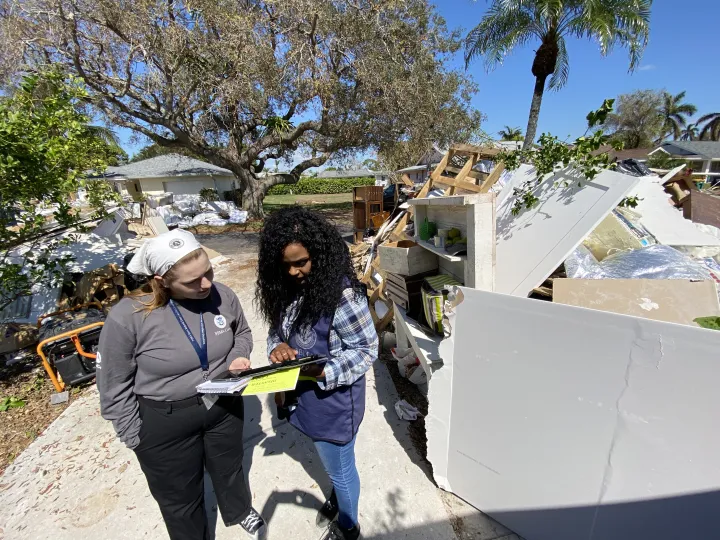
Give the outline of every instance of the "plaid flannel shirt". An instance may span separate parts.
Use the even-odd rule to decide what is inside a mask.
[[[329,330],[329,359],[325,366],[325,381],[318,380],[318,385],[325,390],[331,390],[341,386],[351,385],[368,371],[378,355],[379,340],[370,314],[366,297],[358,301],[352,288],[348,288],[344,290]],[[290,306],[282,323],[282,335],[288,336],[297,313],[297,301]],[[283,341],[275,330],[271,328],[267,341],[268,356]]]

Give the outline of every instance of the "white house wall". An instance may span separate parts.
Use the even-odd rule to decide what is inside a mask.
[[[213,178],[209,176],[193,176],[191,177],[180,177],[148,178],[140,180],[143,193],[150,195],[160,195],[168,191],[177,194],[190,194],[197,195],[202,188],[217,189],[221,197],[223,191],[229,191],[235,179],[225,177]]]

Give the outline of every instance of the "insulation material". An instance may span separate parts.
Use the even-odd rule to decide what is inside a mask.
[[[702,231],[692,222],[684,218],[682,211],[674,207],[671,200],[658,179],[642,177],[636,188],[631,191],[631,195],[638,197],[638,206],[633,210],[641,216],[641,223],[656,239],[658,243],[671,246],[715,246],[720,247],[720,239]]]
[[[599,261],[610,255],[619,251],[625,251],[642,248],[655,243],[654,239],[640,230],[616,210],[607,216],[584,240],[583,245],[589,249],[595,258]]]
[[[581,246],[566,259],[565,266],[567,277],[579,279],[673,279],[710,280],[711,276],[705,265],[700,261],[695,260],[669,246],[656,245],[645,248],[611,255],[599,263],[594,258],[588,250]]]
[[[643,279],[612,279],[594,280],[572,279],[554,279],[553,284],[553,302],[645,318],[694,326],[698,326],[693,319],[706,316],[720,316],[717,289],[714,281],[663,280]]]
[[[430,386],[431,414],[435,399],[435,419],[428,418],[428,456],[434,457],[445,448],[447,477],[443,481],[453,492],[528,540],[615,540],[701,538],[719,538],[720,470],[717,466],[720,443],[716,422],[720,403],[717,381],[720,332],[464,288],[464,301],[457,307],[450,389],[441,395]],[[449,424],[448,439],[434,439],[439,421]],[[449,405],[453,415],[438,419],[438,410]]]
[[[171,205],[165,206],[159,206],[155,208],[155,209],[158,214],[162,218],[166,225],[172,225],[177,223],[182,220],[183,214],[180,210]]]
[[[540,202],[531,209],[525,209],[513,216],[512,209],[515,196],[509,195],[497,208],[497,238],[495,291],[524,297],[543,282],[583,240],[617,205],[637,183],[638,178],[610,171],[603,171],[591,181],[585,181],[570,169],[563,169],[546,180],[533,192]],[[534,177],[534,168],[520,168],[508,184],[517,188]]]
[[[192,220],[193,225],[201,225],[218,226],[222,226],[227,225],[228,221],[229,220],[221,218],[218,213],[210,212],[206,212],[196,215]]]
[[[176,200],[173,204],[173,206],[181,215],[186,216],[197,214],[201,212],[200,203],[196,201],[190,200],[182,200],[178,201]]]

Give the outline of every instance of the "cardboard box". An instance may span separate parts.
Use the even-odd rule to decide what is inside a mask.
[[[388,243],[379,246],[379,251],[380,269],[393,273],[403,275],[410,276],[438,268],[438,260],[436,255],[411,241],[402,241],[398,242]]]

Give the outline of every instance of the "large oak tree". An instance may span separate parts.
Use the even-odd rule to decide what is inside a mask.
[[[444,144],[467,132],[468,125],[479,124],[480,115],[468,105],[474,86],[463,74],[443,68],[443,60],[459,48],[459,35],[450,32],[425,0],[193,0],[0,0],[4,12],[4,49],[0,59],[21,61],[24,69],[35,69],[47,63],[60,64],[87,83],[92,101],[110,123],[127,127],[166,147],[182,147],[234,172],[243,190],[246,209],[261,215],[263,194],[274,184],[296,182],[303,171],[356,152],[380,151],[401,141],[435,139]],[[290,172],[261,176],[267,161],[277,159],[294,162]]]

